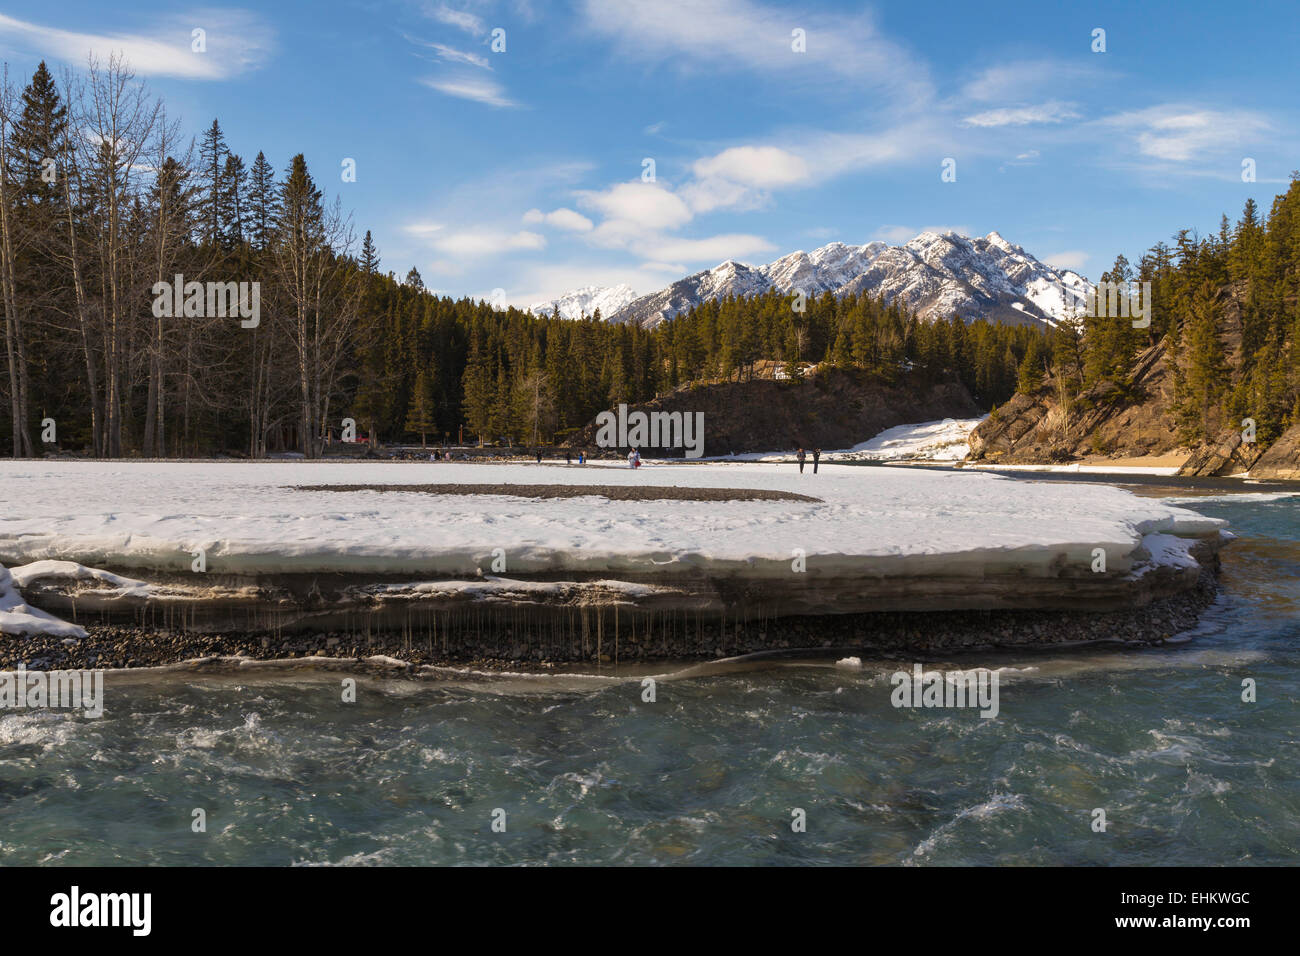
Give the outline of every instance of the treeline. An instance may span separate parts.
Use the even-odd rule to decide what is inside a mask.
[[[481,439],[533,443],[559,440],[590,422],[598,412],[617,404],[647,401],[687,383],[751,379],[763,364],[781,369],[794,387],[810,364],[856,366],[892,382],[908,372],[918,384],[957,377],[986,407],[1007,400],[1016,390],[1018,366],[1041,333],[1029,327],[951,320],[930,323],[919,319],[902,305],[864,296],[823,296],[805,301],[801,312],[790,295],[775,293],[705,303],[650,330],[635,325],[606,323],[599,315],[577,320],[538,317],[513,309],[495,311],[485,303],[434,297],[425,293],[414,269],[402,284],[378,275],[370,281],[366,307],[380,317],[378,330],[358,353],[358,383],[351,409],[364,431],[386,441],[445,436]]]
[[[316,457],[350,417],[361,434],[387,442],[449,437],[536,443],[560,440],[615,403],[644,401],[688,382],[751,378],[763,363],[780,363],[794,388],[807,364],[855,365],[892,381],[905,372],[923,380],[960,379],[986,407],[1013,395],[1027,354],[1047,352],[1034,329],[960,320],[922,322],[901,304],[860,296],[812,298],[798,310],[790,296],[778,294],[708,303],[652,330],[590,318],[565,320],[432,295],[413,268],[402,281],[382,272],[369,232],[357,249],[348,218],[326,202],[300,153],[279,172],[261,152],[250,162],[230,151],[217,120],[196,141],[182,138],[178,125],[118,59],[55,79],[42,63],[21,93],[5,76],[0,86],[0,306],[4,315],[6,373],[0,376],[0,401],[9,411],[0,425],[0,447],[17,457],[59,448],[107,456],[199,456],[222,452],[258,456],[287,449]],[[237,283],[258,284],[257,315],[251,319],[222,299]]]
[[[1300,173],[1294,173],[1287,192],[1276,197],[1265,221],[1251,198],[1234,226],[1224,215],[1217,234],[1201,238],[1191,230],[1180,230],[1171,245],[1159,242],[1142,256],[1135,268],[1122,254],[1100,280],[1121,283],[1150,283],[1150,327],[1134,328],[1131,319],[1079,316],[1061,323],[1042,349],[1032,347],[1021,364],[1019,389],[1031,393],[1043,387],[1046,374],[1069,410],[1099,399],[1125,401],[1137,398],[1132,379],[1135,358],[1141,350],[1164,339],[1172,377],[1172,411],[1184,444],[1215,439],[1224,428],[1240,429],[1243,419],[1254,419],[1258,441],[1269,443],[1300,418]]]
[[[231,153],[215,120],[196,146],[117,58],[56,81],[42,62],[20,95],[5,74],[0,84],[0,290],[5,336],[5,441],[14,456],[32,456],[57,447],[89,450],[98,456],[179,456],[239,449],[256,456],[286,446],[315,454],[346,390],[356,345],[372,326],[362,307],[366,254],[353,258],[350,227],[337,206],[326,206],[301,154],[292,158],[279,179],[261,152],[250,165]],[[232,308],[241,283],[258,313],[245,324]],[[184,297],[180,315],[158,307]],[[180,290],[160,297],[160,288],[174,284]]]

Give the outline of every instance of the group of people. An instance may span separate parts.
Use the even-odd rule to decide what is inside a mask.
[[[797,450],[797,459],[800,473],[804,472],[806,457],[806,453],[804,448],[800,447]],[[821,451],[820,448],[813,448],[812,453],[813,474],[817,474]]]

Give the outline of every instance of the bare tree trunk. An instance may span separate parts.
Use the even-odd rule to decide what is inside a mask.
[[[156,127],[161,110],[161,102],[148,103],[144,88],[137,84],[120,55],[114,54],[102,68],[92,56],[89,65],[89,107],[85,131],[89,136],[99,201],[104,205],[100,232],[101,290],[104,320],[104,407],[103,453],[111,458],[123,455],[123,416],[121,400],[126,378],[126,333],[129,314],[127,297],[133,285],[123,222],[124,213],[129,205],[140,159]]]

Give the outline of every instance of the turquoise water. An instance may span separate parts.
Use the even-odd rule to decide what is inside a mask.
[[[828,659],[714,665],[659,679],[653,704],[642,701],[641,673],[425,683],[361,679],[356,703],[342,703],[339,676],[106,675],[106,714],[95,720],[49,711],[0,713],[0,864],[548,864],[1271,864],[1300,862],[1300,497],[1198,499],[1196,511],[1228,519],[1241,539],[1225,552],[1222,597],[1186,642],[1152,649],[1043,650],[925,661],[927,667],[1000,667],[1000,714],[986,721],[974,711],[894,709],[889,676],[901,662],[864,659],[862,671],[837,670]],[[1241,681],[1257,681],[1258,703],[1241,702]],[[1092,831],[1093,809],[1106,810],[1107,832]],[[806,833],[790,828],[794,808],[806,812]],[[192,832],[193,809],[206,813],[206,832]],[[505,811],[505,833],[491,829],[497,809]]]

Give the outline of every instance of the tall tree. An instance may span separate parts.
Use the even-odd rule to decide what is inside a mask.
[[[219,244],[223,235],[221,218],[223,197],[224,173],[228,148],[218,120],[214,118],[213,122],[203,135],[199,147],[199,184],[201,191],[198,207],[203,240],[211,245]]]
[[[260,251],[265,250],[279,215],[278,189],[273,168],[260,150],[251,168],[248,191],[248,217],[247,238],[254,249]]]

